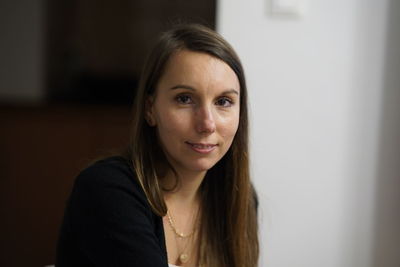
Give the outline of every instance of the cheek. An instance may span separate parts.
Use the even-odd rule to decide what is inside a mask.
[[[227,117],[223,119],[220,128],[220,132],[221,136],[228,138],[233,138],[235,135],[237,131],[239,123],[239,111],[232,116]]]
[[[190,124],[185,120],[185,116],[177,112],[174,112],[162,110],[158,112],[157,119],[157,126],[159,133],[160,136],[164,139],[172,139],[180,136],[179,134],[187,131],[187,129],[186,129]]]
[[[231,123],[233,124],[231,124],[221,128],[220,133],[221,131],[221,136],[225,138],[227,141],[231,141],[234,137],[237,131],[238,127],[237,126],[239,125]]]

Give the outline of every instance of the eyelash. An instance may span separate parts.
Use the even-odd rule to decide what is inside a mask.
[[[193,100],[191,96],[189,95],[177,95],[175,99],[178,103],[184,105],[193,104]],[[231,107],[234,103],[234,101],[228,97],[224,96],[219,98],[218,98],[216,102],[214,102],[220,106],[225,107]],[[228,102],[228,106],[220,102],[222,101],[226,101]],[[187,100],[190,99],[190,101],[189,103],[186,101],[185,100]],[[184,101],[183,99],[184,97],[185,99]]]
[[[233,105],[234,104],[233,100],[227,97],[221,97],[215,102],[217,103],[221,101],[222,100],[226,101],[227,103],[228,101],[228,105],[227,106],[223,104],[220,106],[225,107],[229,107]]]
[[[186,95],[179,95],[174,99],[180,104],[192,104],[193,101],[191,97],[192,96]],[[188,103],[184,101],[182,101],[182,98],[186,98],[191,100],[191,101],[192,102]]]

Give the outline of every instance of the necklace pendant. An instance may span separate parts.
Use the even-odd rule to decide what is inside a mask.
[[[184,253],[182,253],[179,257],[180,262],[182,263],[186,263],[187,262],[189,258],[188,254]]]

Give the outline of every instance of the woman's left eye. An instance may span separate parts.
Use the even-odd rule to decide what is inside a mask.
[[[233,105],[233,101],[230,98],[226,97],[223,97],[219,98],[216,102],[217,105],[224,107],[229,107]]]

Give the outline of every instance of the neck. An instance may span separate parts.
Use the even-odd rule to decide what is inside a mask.
[[[161,181],[163,187],[168,188],[172,188],[175,184],[176,179],[178,179],[177,187],[172,191],[164,191],[164,199],[167,205],[168,213],[163,219],[163,223],[166,240],[167,253],[169,262],[174,263],[180,266],[193,266],[198,260],[197,249],[198,251],[198,238],[197,231],[199,224],[201,213],[200,209],[201,201],[199,188],[205,176],[206,172],[197,173],[183,172],[177,170],[178,176],[177,178],[173,172],[168,172]]]
[[[202,182],[205,176],[206,171],[202,172],[188,172],[178,171],[178,183],[176,188],[172,191],[166,191],[164,194],[165,201],[169,204],[188,207],[194,205],[198,202],[199,198],[199,189]],[[166,188],[171,188],[175,183],[176,179],[175,175],[172,171],[167,173],[167,174],[163,180],[163,186]]]

